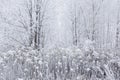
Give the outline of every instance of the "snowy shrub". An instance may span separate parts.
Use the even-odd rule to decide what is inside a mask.
[[[40,51],[29,49],[31,48],[24,48],[14,51],[10,51],[6,53],[1,53],[0,58],[0,80],[120,80],[120,69],[119,58],[114,57],[109,54],[105,53],[98,53],[92,49],[86,50],[82,50],[75,48],[61,48],[45,50],[44,49]]]

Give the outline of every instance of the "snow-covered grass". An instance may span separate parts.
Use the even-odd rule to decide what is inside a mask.
[[[75,48],[60,48],[45,50],[44,49],[40,51],[29,49],[31,48],[24,48],[14,51],[10,51],[6,53],[1,53],[0,56],[0,80],[120,80],[120,58],[117,56],[112,55],[108,53],[98,53],[92,49],[87,49],[87,50]]]

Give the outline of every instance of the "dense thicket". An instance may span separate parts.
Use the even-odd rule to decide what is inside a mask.
[[[14,51],[10,51],[6,53],[0,54],[0,80],[120,80],[120,64],[119,62],[120,56],[117,55],[112,53],[98,53],[95,51],[91,49],[86,48],[81,50],[77,48],[59,48],[47,50],[43,50],[39,51],[33,50],[29,48],[24,48]]]

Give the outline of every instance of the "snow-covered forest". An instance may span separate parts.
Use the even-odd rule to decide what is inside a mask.
[[[120,0],[0,0],[0,80],[120,80]]]

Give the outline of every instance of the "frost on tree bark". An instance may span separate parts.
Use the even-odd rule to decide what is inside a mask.
[[[35,11],[36,19],[35,17],[36,21],[35,24],[34,37],[34,48],[37,49],[39,45],[38,32],[39,34],[38,30],[39,24],[39,15],[40,17],[39,12],[40,14],[39,9],[40,9],[39,0],[36,0],[35,4],[36,8],[35,6],[36,12]]]
[[[30,28],[30,30],[29,34],[30,32],[29,37],[29,46],[35,48],[33,49],[37,49],[44,48],[44,44],[45,46],[44,41],[45,35],[44,34],[45,30],[44,32],[44,26],[43,22],[45,18],[45,6],[46,0],[33,0],[35,1],[29,0],[29,9],[28,7],[29,11],[29,20],[30,18],[29,22],[30,26],[29,24]]]
[[[88,25],[90,23],[89,27],[90,25],[89,31],[90,29],[89,33],[90,31],[89,36],[91,41],[95,42],[95,46],[97,47],[98,45],[100,48],[101,44],[100,46],[100,41],[99,36],[100,38],[99,34],[100,35],[99,33],[101,33],[101,29],[98,27],[101,26],[100,22],[101,24],[99,17],[100,15],[101,17],[101,11],[104,0],[99,0],[99,2],[96,2],[96,0],[92,0],[91,3],[90,7],[91,5],[91,14],[90,17],[89,15],[90,19],[89,23],[87,23]]]
[[[73,26],[73,43],[76,47],[78,44],[78,39],[77,35],[78,37],[77,30],[77,20],[76,13],[74,19],[72,26]]]
[[[80,20],[79,21],[80,16],[80,9],[77,9],[77,8],[76,4],[73,8],[72,12],[71,13],[71,20],[72,26],[71,24],[72,28],[72,39],[73,43],[71,43],[75,46],[78,46],[79,44],[79,37],[80,33],[79,35],[80,25],[79,26]]]
[[[30,19],[30,29],[29,42],[29,46],[32,46],[33,42],[33,6],[32,8],[33,5],[32,0],[29,0],[29,7],[31,8],[27,8],[30,10],[28,10]]]
[[[116,30],[116,37],[115,41],[116,39],[115,48],[117,48],[119,47],[119,37],[120,31],[119,33],[120,21],[120,7],[118,7],[117,20],[117,22],[116,27],[117,25]],[[118,2],[119,4],[119,1]]]

